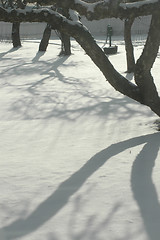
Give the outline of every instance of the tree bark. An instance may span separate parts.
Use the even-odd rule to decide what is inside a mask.
[[[85,16],[88,20],[92,21],[93,20],[98,20],[102,19],[116,17],[114,18],[126,19],[126,18],[131,16],[135,18],[141,16],[145,16],[150,15],[154,12],[158,10],[160,10],[160,1],[148,1],[143,0],[137,7],[134,2],[129,2],[125,3],[123,0],[100,0],[93,3],[84,1],[82,0],[77,1],[75,0],[38,0],[38,3],[43,6],[44,5],[51,5],[56,4],[60,7],[64,8],[72,9],[78,12],[81,16]],[[28,2],[35,2],[35,0],[25,0]]]
[[[71,55],[71,47],[70,40],[70,36],[67,35],[61,32],[60,34],[61,38],[61,42],[62,46],[61,44],[61,50],[60,55],[67,55],[65,56],[70,55]]]
[[[39,46],[39,51],[46,51],[46,50],[48,46],[49,41],[51,34],[51,25],[47,24],[46,28],[45,28],[41,42]]]
[[[143,0],[141,4],[139,4],[139,7],[136,7],[135,3],[120,3],[123,1],[115,0],[101,1],[94,3],[87,3],[83,1],[67,0],[66,1],[62,0],[38,0],[38,3],[43,6],[44,5],[48,5],[46,6],[52,5],[56,2],[58,6],[63,7],[77,11],[81,16],[85,16],[88,20],[92,21],[93,20],[98,20],[108,18],[116,18],[125,19],[131,17],[131,16],[135,18],[141,16],[145,16],[153,14],[155,12],[160,11],[160,1],[147,1]],[[0,7],[0,21],[7,21],[7,17],[5,20],[5,12],[4,12],[2,7]],[[25,0],[26,4],[28,2],[34,2],[35,4],[35,0]],[[13,10],[12,10],[13,18],[14,16]],[[38,18],[37,21],[39,21]]]
[[[15,21],[12,25],[12,40],[13,46],[14,48],[19,47],[21,46],[20,33],[19,34],[20,30],[20,23],[16,22]]]
[[[59,55],[71,55],[71,47],[70,40],[70,36],[69,36],[66,34],[62,32],[60,32],[61,44],[61,51]],[[70,9],[66,8],[62,7],[64,8],[59,8],[57,11],[68,19],[70,19],[69,10]]]
[[[62,32],[60,32],[59,35],[60,35],[61,45],[61,51],[59,55],[71,55],[71,49],[70,36],[67,35]],[[39,47],[39,51],[46,51],[46,50],[48,46],[49,41],[51,34],[52,26],[51,24],[47,24],[46,28],[45,28],[41,42]],[[68,18],[69,17],[68,10],[62,11],[64,10],[61,10],[60,14],[64,14],[64,16]],[[53,28],[54,30],[54,27]]]
[[[160,16],[158,11],[157,13],[153,14],[148,35],[147,40],[142,53],[136,64],[135,71],[135,81],[139,88],[141,92],[143,99],[144,103],[150,107],[159,117],[160,115],[160,99],[151,73],[151,69],[157,56],[158,50],[159,50],[160,40]]]
[[[129,73],[134,72],[135,68],[135,61],[134,54],[134,50],[131,37],[131,28],[133,24],[134,20],[134,18],[128,18],[125,20],[124,27],[124,36],[125,46],[126,54],[127,68],[127,72]]]

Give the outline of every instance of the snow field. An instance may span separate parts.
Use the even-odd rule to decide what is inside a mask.
[[[148,108],[137,103],[118,93],[108,84],[99,70],[73,39],[72,42],[72,55],[68,57],[59,57],[60,41],[56,39],[51,41],[46,53],[38,53],[38,40],[23,41],[23,47],[13,51],[11,44],[0,43],[0,71],[1,75],[0,88],[0,185],[1,192],[0,199],[0,239],[5,240],[19,239],[24,240],[140,240],[158,240],[160,231],[159,224],[160,220],[159,191],[160,178],[159,153],[159,144],[160,136],[154,127],[153,122],[158,118]],[[118,46],[118,54],[108,57],[119,71],[133,82],[133,75],[125,73],[126,67],[124,45],[120,40]],[[159,57],[157,57],[153,71],[157,85],[159,72]],[[136,58],[140,53],[143,46],[139,45],[135,47]],[[98,44],[103,45],[103,39],[98,39]]]

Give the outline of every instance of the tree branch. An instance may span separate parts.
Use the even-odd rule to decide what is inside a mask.
[[[81,0],[73,0],[74,4],[72,6],[75,10],[79,12],[80,15],[84,15],[88,20],[97,20],[107,18],[112,18],[112,17],[116,18],[125,19],[131,17],[135,18],[139,16],[143,16],[150,15],[154,12],[160,10],[160,1],[158,0],[147,0],[149,1],[144,0],[140,2],[128,3],[121,3],[121,1],[117,0],[100,1],[93,4],[94,3],[86,3]]]
[[[81,16],[85,16],[88,20],[92,21],[93,20],[98,20],[106,18],[116,18],[125,19],[131,17],[135,18],[139,16],[145,16],[150,15],[156,11],[160,11],[160,0],[144,0],[131,3],[123,3],[122,0],[105,0],[95,1],[94,3],[90,3],[82,0],[37,0],[38,4],[43,5],[41,6],[57,4],[59,7],[66,8],[70,8],[77,11]],[[35,0],[25,0],[28,2],[35,2]]]
[[[52,27],[66,34],[75,38],[76,40],[86,52],[87,54],[92,60],[100,70],[103,74],[108,82],[118,91],[127,96],[141,103],[143,103],[142,99],[141,94],[138,87],[130,82],[116,71],[101,48],[97,45],[94,39],[88,31],[82,24],[78,22],[74,22],[55,12],[51,10],[36,10],[30,9],[29,11],[19,10],[14,9],[9,11],[0,7],[0,21],[15,22],[47,22],[52,25]]]

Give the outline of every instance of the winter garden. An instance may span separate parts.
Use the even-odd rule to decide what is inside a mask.
[[[0,239],[5,240],[126,240],[159,240],[160,230],[160,184],[159,121],[160,109],[158,92],[160,91],[159,74],[160,59],[158,50],[160,39],[160,4],[159,0],[127,1],[97,1],[93,2],[76,0],[60,1],[48,1],[30,2],[17,1],[12,5],[2,1],[0,8],[0,27],[1,31],[0,52],[0,132],[1,136],[0,147],[0,187],[1,191],[0,200]],[[116,54],[105,54],[103,47],[109,47],[109,42],[106,43],[106,28],[109,23],[113,27],[112,46],[119,46]],[[20,32],[20,46],[13,47],[14,36],[13,26],[19,26]],[[69,39],[71,54],[62,54],[62,35],[64,40]],[[68,12],[64,14],[58,12],[53,9],[54,4]],[[45,40],[46,49],[40,50],[41,40]]]

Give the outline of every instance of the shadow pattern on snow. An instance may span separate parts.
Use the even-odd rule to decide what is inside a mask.
[[[101,116],[106,121],[108,117],[114,115],[114,118],[123,119],[127,119],[136,114],[140,114],[143,110],[140,108],[134,108],[135,102],[126,97],[119,95],[116,97],[111,96],[111,93],[108,89],[101,86],[97,88],[98,84],[92,80],[84,77],[82,79],[77,76],[67,77],[61,68],[79,67],[83,67],[84,62],[71,61],[67,64],[68,57],[58,57],[44,61],[40,59],[44,53],[37,53],[32,62],[28,62],[20,57],[12,60],[12,66],[10,63],[10,58],[5,57],[7,67],[1,73],[1,78],[4,80],[0,83],[5,87],[10,87],[11,91],[19,92],[18,93],[9,106],[8,113],[8,118],[29,120],[32,119],[48,119],[55,118],[71,120],[71,121],[83,116]],[[36,79],[30,78],[36,74]],[[148,115],[149,113],[144,111],[144,114]],[[9,77],[13,75],[13,79]],[[23,77],[25,72],[25,78]],[[9,52],[14,50],[11,49]],[[39,75],[39,80],[37,77]]]
[[[10,240],[27,235],[35,231],[58,213],[67,203],[71,196],[77,192],[90,176],[106,163],[109,159],[127,149],[143,144],[145,145],[140,153],[137,157],[132,170],[132,177],[131,179],[134,196],[139,206],[142,216],[144,224],[150,240],[158,240],[159,235],[160,231],[160,206],[158,201],[158,197],[156,192],[155,187],[151,179],[151,174],[153,170],[154,163],[159,149],[160,135],[159,133],[155,133],[134,138],[110,145],[110,146],[96,154],[81,168],[65,181],[61,183],[55,192],[43,202],[25,219],[19,219],[9,225],[5,227],[0,229],[0,235],[4,234],[3,235],[3,240]]]
[[[155,134],[153,138],[150,137],[143,147],[139,154],[137,156],[133,164],[131,176],[131,186],[133,193],[135,199],[139,207],[140,211],[148,237],[151,240],[159,240],[160,236],[160,206],[159,199],[158,195],[156,191],[156,187],[152,179],[152,175],[160,145],[160,136],[159,134]]]
[[[15,52],[20,48],[22,47],[17,47],[15,48],[11,48],[10,50],[0,53],[0,60],[2,58],[9,53]]]

